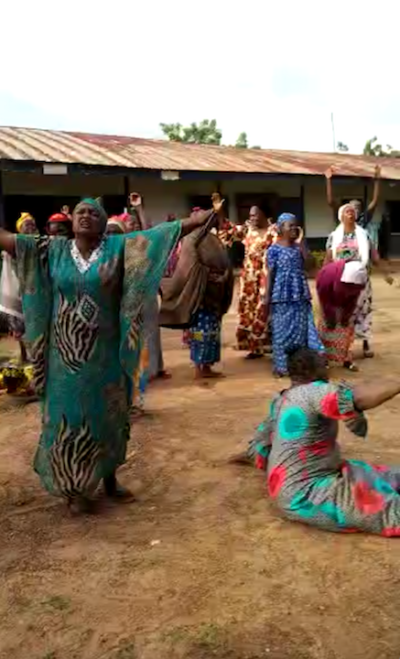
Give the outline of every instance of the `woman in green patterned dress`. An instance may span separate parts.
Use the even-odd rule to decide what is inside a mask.
[[[136,371],[140,354],[142,330],[142,309],[149,300],[155,297],[170,254],[180,238],[203,224],[213,211],[198,213],[181,222],[166,223],[147,231],[121,235],[105,235],[107,215],[95,200],[87,199],[78,204],[73,215],[74,240],[39,238],[23,235],[14,235],[0,228],[0,248],[16,257],[26,328],[26,337],[34,371],[34,387],[42,402],[42,430],[34,465],[43,485],[50,493],[63,497],[67,502],[80,510],[91,509],[91,497],[102,479],[108,497],[121,500],[133,499],[131,493],[119,486],[115,471],[124,461],[129,432],[129,404],[132,398],[132,374]]]

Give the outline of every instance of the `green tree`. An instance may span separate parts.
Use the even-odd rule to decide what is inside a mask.
[[[248,141],[246,132],[241,132],[238,137],[236,142],[235,145],[236,148],[242,148],[247,149],[248,147]]]
[[[182,126],[180,123],[174,123],[170,124],[160,123],[161,129],[166,137],[171,141],[198,144],[209,144],[220,145],[222,137],[222,132],[218,129],[216,120],[214,119],[210,120],[206,119],[197,124],[194,122],[187,127]]]
[[[344,143],[340,141],[338,141],[337,144],[337,150],[340,152],[345,153],[349,151],[349,150],[348,146]]]
[[[364,155],[379,157],[387,157],[400,158],[400,152],[389,145],[384,148],[382,146],[378,141],[378,139],[376,136],[366,142],[363,152]]]

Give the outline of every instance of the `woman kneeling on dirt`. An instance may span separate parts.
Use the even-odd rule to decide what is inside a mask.
[[[129,432],[129,405],[132,394],[132,376],[138,365],[142,333],[142,310],[147,301],[155,297],[170,254],[180,237],[203,225],[212,212],[201,212],[181,222],[166,223],[148,231],[122,235],[106,235],[107,215],[97,200],[87,199],[78,204],[73,213],[73,240],[12,234],[0,228],[0,248],[16,257],[26,329],[33,366],[34,385],[42,403],[42,431],[35,459],[35,468],[45,488],[51,493],[62,497],[79,510],[91,510],[91,496],[102,479],[107,497],[119,500],[132,500],[132,494],[118,485],[115,471],[124,461]]]
[[[256,467],[267,471],[268,491],[286,518],[316,526],[322,529],[341,532],[364,531],[388,537],[400,536],[400,469],[368,464],[358,460],[343,460],[337,442],[338,420],[342,420],[355,435],[365,437],[367,433],[367,423],[362,411],[374,408],[400,393],[400,383],[361,384],[354,387],[344,384],[329,383],[325,356],[307,348],[301,348],[290,355],[288,361],[291,387],[283,391],[272,400],[269,416],[259,427],[247,453],[233,458],[231,462],[242,463],[255,460]]]

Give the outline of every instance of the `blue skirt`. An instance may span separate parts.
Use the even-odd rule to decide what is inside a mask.
[[[287,375],[287,352],[296,348],[305,347],[316,350],[320,352],[324,352],[324,348],[314,323],[311,301],[306,300],[301,301],[277,303],[272,303],[271,307],[272,317],[272,341],[274,372],[279,375]]]
[[[196,312],[192,319],[190,330],[190,356],[192,361],[197,365],[211,365],[220,361],[221,339],[221,324],[216,314],[205,309],[201,309]]]

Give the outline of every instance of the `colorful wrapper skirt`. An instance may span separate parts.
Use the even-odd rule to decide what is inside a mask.
[[[216,314],[201,308],[193,317],[190,330],[190,351],[191,361],[197,365],[211,365],[220,361],[221,341],[221,324]]]
[[[351,347],[353,343],[355,333],[353,324],[350,322],[348,326],[336,325],[333,329],[329,328],[325,320],[321,318],[318,325],[319,335],[324,345],[328,362],[333,365],[343,365],[345,361],[352,361],[351,351]]]

